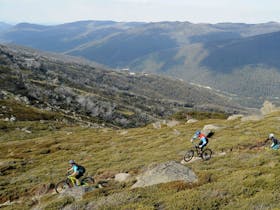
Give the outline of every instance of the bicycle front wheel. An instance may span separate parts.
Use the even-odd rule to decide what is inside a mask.
[[[202,153],[201,157],[202,157],[203,160],[209,160],[210,159],[212,154],[212,150],[210,149],[205,149]]]
[[[194,154],[194,150],[190,150],[185,154],[184,159],[187,163],[189,161],[193,158]]]
[[[81,180],[81,185],[85,186],[89,186],[94,184],[95,181],[94,178],[90,177],[86,177]]]
[[[72,187],[64,180],[62,181],[60,181],[60,182],[56,184],[55,189],[55,190],[57,193],[61,193],[67,189]]]

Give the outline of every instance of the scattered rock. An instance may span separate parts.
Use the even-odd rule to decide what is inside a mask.
[[[262,114],[262,115],[266,115],[279,110],[279,108],[278,108],[270,102],[269,101],[265,101],[262,108],[260,110]]]
[[[22,128],[21,130],[29,134],[33,133],[32,132],[26,128]]]
[[[258,121],[263,119],[265,117],[261,115],[252,115],[250,116],[245,116],[241,118],[242,123],[243,122],[250,121]]]
[[[118,173],[120,174],[116,174],[115,177],[115,181],[122,182],[126,182],[130,180],[131,176],[129,173]]]
[[[182,133],[176,129],[174,129],[173,132],[174,135],[180,135]]]
[[[209,124],[210,125],[205,125],[201,131],[205,136],[207,136],[211,134],[209,133],[214,133],[214,132],[223,128],[222,126]]]
[[[11,122],[15,122],[16,121],[16,117],[12,116],[11,117],[9,120]]]
[[[159,164],[152,166],[152,165],[142,174],[137,177],[137,182],[131,188],[144,187],[157,184],[170,182],[175,181],[176,181],[197,182],[197,177],[193,171],[189,168],[175,161],[170,161],[168,162]]]
[[[186,122],[189,124],[190,123],[195,123],[199,121],[195,119],[190,119]]]
[[[0,203],[0,208],[7,206],[10,206],[17,203],[21,203],[21,201],[12,201],[12,202],[9,200],[5,202],[1,204]]]
[[[178,125],[181,123],[179,121],[173,120],[172,121],[168,121],[166,125],[169,127],[173,127]]]
[[[155,129],[161,129],[161,122],[156,122],[152,124]]]
[[[128,131],[125,130],[121,132],[120,131],[120,135],[124,135],[128,134]]]
[[[65,190],[65,191],[60,194],[60,196],[66,197],[68,196],[75,197],[75,199],[80,200],[82,199],[84,194],[88,192],[90,192],[94,190],[96,190],[96,188],[94,187],[71,187],[73,188],[69,188]]]
[[[227,118],[228,121],[240,119],[241,118],[245,116],[241,114],[235,114],[237,115],[232,115]]]

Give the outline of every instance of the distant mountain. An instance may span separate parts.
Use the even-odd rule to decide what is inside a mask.
[[[1,32],[1,31],[6,30],[12,27],[13,26],[4,22],[0,22],[0,34]]]
[[[45,26],[23,23],[17,25],[5,31],[0,32],[0,40],[9,43],[23,45],[38,49],[82,57],[97,62],[114,69],[129,69],[136,72],[144,72],[156,74],[162,74],[183,79],[189,82],[197,83],[234,94],[251,100],[240,100],[247,105],[257,106],[262,104],[264,99],[278,99],[280,90],[276,84],[273,89],[269,81],[272,74],[274,83],[278,84],[279,60],[279,38],[280,24],[275,22],[259,24],[229,23],[207,24],[194,24],[187,22],[169,22],[145,23],[102,21],[81,21],[53,26]],[[258,91],[257,85],[261,85],[263,91]]]
[[[75,58],[71,57],[48,54],[16,47],[0,46],[0,86],[2,93],[6,91],[21,97],[26,97],[31,105],[37,106],[49,109],[58,110],[74,116],[81,116],[82,119],[94,122],[103,123],[124,127],[133,127],[143,125],[147,123],[170,115],[181,110],[221,111],[230,113],[239,112],[246,112],[246,110],[234,102],[227,96],[208,88],[188,84],[181,81],[159,76],[139,73],[137,74],[125,71],[118,72],[107,70]]]
[[[203,60],[201,64],[208,67],[215,71],[224,72],[229,72],[233,70],[241,68],[248,65],[254,65],[261,64],[267,66],[276,68],[280,70],[280,32],[276,32],[274,33],[266,34],[247,38],[235,40],[228,42],[213,45],[213,44],[206,45],[206,49],[209,51],[209,55]]]

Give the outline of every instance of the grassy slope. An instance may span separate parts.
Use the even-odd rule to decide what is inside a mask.
[[[98,179],[105,179],[119,172],[129,172],[134,175],[138,174],[141,169],[152,163],[157,163],[172,160],[180,161],[182,157],[182,152],[192,146],[188,140],[196,129],[202,128],[206,124],[214,123],[226,127],[217,132],[211,140],[209,146],[217,153],[225,151],[226,156],[217,156],[207,162],[198,161],[188,164],[199,175],[199,182],[194,185],[176,182],[131,190],[130,186],[134,183],[122,184],[111,182],[108,188],[100,189],[86,194],[82,200],[76,202],[76,207],[82,208],[89,202],[94,202],[101,209],[153,209],[157,208],[180,209],[265,209],[278,207],[280,194],[279,190],[280,184],[276,181],[280,178],[279,159],[279,152],[258,148],[249,151],[249,147],[264,139],[271,130],[280,136],[279,119],[280,113],[274,113],[261,121],[255,122],[228,121],[221,119],[209,119],[200,121],[194,124],[183,124],[170,128],[164,126],[160,129],[155,129],[151,126],[141,128],[125,130],[97,129],[66,125],[59,122],[45,122],[41,128],[38,122],[30,121],[10,123],[0,122],[7,127],[0,129],[0,143],[1,147],[0,160],[0,166],[2,173],[0,177],[0,193],[1,203],[9,199],[21,198],[25,202],[7,207],[7,209],[29,209],[35,203],[31,198],[43,184],[56,183],[64,177],[68,159],[73,159],[86,166],[88,175],[94,175]],[[57,209],[75,201],[70,197],[60,197],[55,194],[47,194],[40,201],[40,205],[47,209]],[[16,127],[27,127],[32,130],[32,134],[27,134]],[[57,125],[56,129],[48,130],[50,125]],[[179,131],[181,135],[176,135],[175,129]]]

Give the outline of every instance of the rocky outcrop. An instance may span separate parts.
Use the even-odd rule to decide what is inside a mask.
[[[209,125],[205,125],[201,131],[205,136],[213,135],[215,132],[216,131],[222,129],[223,127],[219,125],[207,124]]]
[[[129,173],[118,173],[120,174],[116,174],[115,177],[115,181],[122,182],[126,182],[130,180],[131,176]]]
[[[279,111],[280,109],[274,105],[270,102],[269,101],[265,101],[262,108],[260,110],[262,114],[262,115],[266,115],[276,111]]]
[[[232,115],[227,118],[228,121],[235,120],[242,118],[244,115],[240,114],[235,114],[237,115]]]
[[[133,188],[144,187],[162,183],[165,183],[175,181],[195,182],[197,181],[197,177],[193,171],[189,168],[175,161],[170,161],[168,162],[167,162],[149,166],[147,170],[143,173],[137,177],[137,182],[131,187]]]

